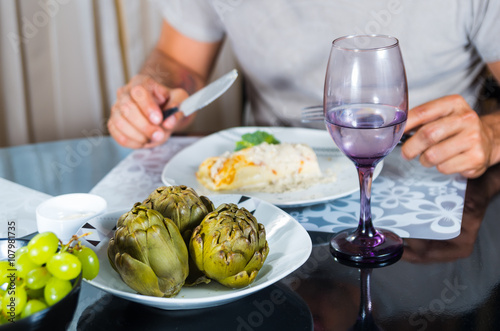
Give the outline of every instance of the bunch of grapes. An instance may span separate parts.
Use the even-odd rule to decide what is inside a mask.
[[[15,261],[0,261],[0,324],[30,316],[55,304],[67,295],[72,289],[72,283],[81,273],[83,278],[90,280],[96,277],[99,271],[99,261],[94,251],[82,244],[75,235],[67,244],[63,244],[53,232],[44,232],[36,235],[29,241],[28,245],[20,248],[15,253]]]

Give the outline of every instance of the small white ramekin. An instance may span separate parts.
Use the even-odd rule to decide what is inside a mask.
[[[75,235],[79,228],[92,218],[102,214],[106,211],[107,205],[106,200],[99,196],[85,193],[75,193],[62,195],[50,198],[39,205],[36,209],[36,216],[38,232],[43,232],[50,231],[55,233],[59,239],[66,243]]]

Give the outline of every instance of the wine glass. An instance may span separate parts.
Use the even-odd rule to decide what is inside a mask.
[[[398,260],[403,253],[403,243],[401,238],[391,231],[373,228],[370,202],[373,172],[377,164],[391,152],[401,138],[406,122],[408,110],[408,97],[406,75],[398,40],[394,37],[382,35],[356,35],[339,38],[333,41],[326,73],[323,106],[326,127],[337,146],[355,165],[358,173],[360,185],[360,220],[357,228],[341,231],[333,237],[330,243],[331,252],[336,259],[348,261],[361,266],[365,266]]]

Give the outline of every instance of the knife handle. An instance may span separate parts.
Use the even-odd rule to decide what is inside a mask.
[[[163,120],[167,119],[170,116],[174,114],[179,111],[179,108],[177,107],[173,107],[168,109],[162,110],[163,116]]]

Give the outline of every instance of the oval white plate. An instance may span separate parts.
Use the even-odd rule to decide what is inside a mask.
[[[177,296],[173,298],[161,298],[138,294],[124,283],[117,272],[110,265],[107,255],[107,249],[109,238],[113,235],[117,219],[128,210],[110,213],[91,219],[78,231],[78,235],[85,233],[92,233],[82,239],[82,243],[91,248],[97,253],[100,263],[100,271],[97,277],[87,283],[119,297],[139,303],[167,310],[194,309],[209,307],[220,305],[236,300],[260,290],[278,281],[298,268],[308,259],[312,249],[312,242],[306,230],[291,216],[275,206],[262,200],[240,195],[218,195],[209,197],[216,207],[223,203],[235,203],[251,212],[266,229],[266,235],[270,249],[269,254],[255,281],[247,287],[239,289],[230,289],[218,284],[214,280],[209,284],[202,284],[192,287],[183,287]]]
[[[339,150],[326,130],[299,128],[271,127],[237,127],[218,132],[203,138],[179,152],[164,167],[161,178],[163,183],[167,185],[185,185],[191,187],[200,194],[205,195],[226,194],[230,193],[250,195],[282,207],[304,206],[336,199],[346,196],[359,190],[359,182],[357,172],[353,163]],[[236,142],[240,140],[242,135],[257,130],[269,132],[282,142],[308,144],[316,152],[320,167],[323,173],[330,171],[334,172],[336,176],[336,182],[315,184],[307,189],[281,193],[246,192],[238,191],[227,191],[219,193],[209,190],[199,183],[195,174],[203,160],[209,157],[218,156],[225,152],[234,150]],[[380,174],[383,166],[383,161],[375,168],[374,179]]]

